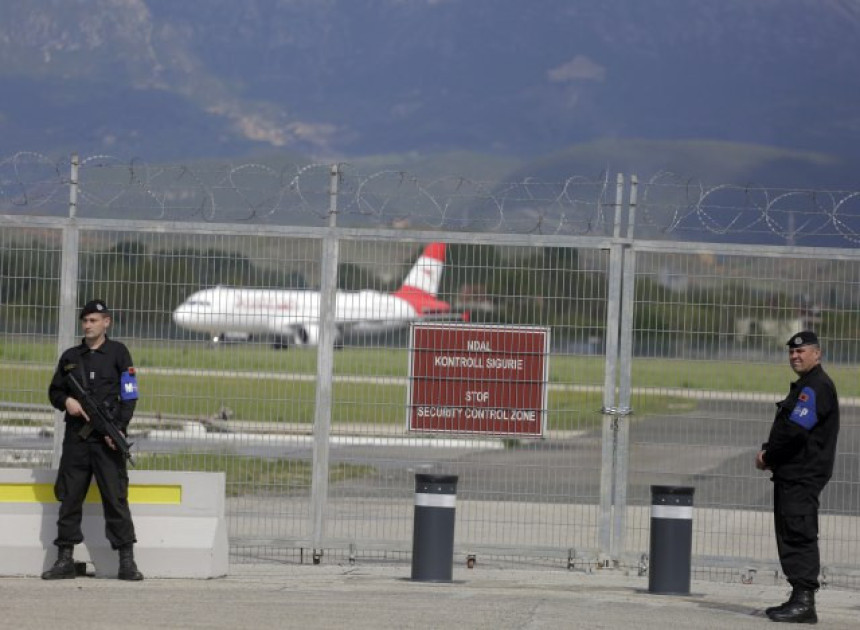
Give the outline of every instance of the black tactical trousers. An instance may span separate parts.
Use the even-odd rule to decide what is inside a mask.
[[[106,537],[114,549],[136,541],[134,527],[128,503],[128,476],[124,458],[120,453],[109,448],[103,440],[95,441],[72,440],[64,442],[60,465],[54,491],[60,505],[58,523],[58,534],[54,544],[58,546],[73,545],[84,541],[81,526],[84,499],[94,475],[101,496],[104,516]]]
[[[782,569],[788,581],[793,587],[816,591],[819,587],[820,558],[818,540],[818,512],[807,514],[792,514],[791,506],[780,505],[778,497],[780,493],[774,492],[774,511],[775,530],[778,553]]]

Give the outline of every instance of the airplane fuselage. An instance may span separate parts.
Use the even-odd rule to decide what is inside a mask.
[[[244,332],[252,334],[268,334],[295,337],[298,343],[315,342],[320,319],[320,293],[315,291],[248,289],[217,287],[197,292],[188,298],[174,313],[174,322],[187,329],[216,336],[226,332]],[[356,292],[337,292],[334,317],[336,325],[366,332],[379,332],[404,326],[420,316],[410,303],[391,294],[368,290]]]
[[[173,312],[173,318],[177,325],[190,330],[210,334],[213,340],[223,335],[238,338],[262,334],[292,340],[299,345],[317,343],[319,333],[321,297],[319,291],[297,290],[236,288],[219,286],[195,292]],[[402,327],[415,320],[448,315],[452,311],[449,304],[437,298],[445,256],[445,244],[431,242],[413,265],[400,288],[392,293],[365,290],[353,292],[338,291],[335,298],[334,321],[338,335],[349,329],[364,332],[380,332]]]

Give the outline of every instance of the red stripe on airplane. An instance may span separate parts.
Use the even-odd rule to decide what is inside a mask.
[[[446,248],[445,243],[435,242],[427,245],[423,253],[423,256],[429,257],[441,262],[445,263],[445,250]]]
[[[451,309],[450,305],[446,302],[438,299],[426,292],[411,286],[404,286],[392,294],[396,297],[405,301],[410,304],[416,313],[423,315],[433,313],[448,313]]]

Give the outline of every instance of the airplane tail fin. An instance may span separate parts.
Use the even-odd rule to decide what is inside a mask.
[[[445,260],[446,247],[444,243],[435,242],[427,245],[422,254],[415,263],[404,281],[402,288],[411,287],[435,297],[438,293]]]
[[[446,247],[444,243],[435,242],[427,245],[422,254],[416,261],[400,288],[394,295],[410,303],[419,314],[450,312],[450,305],[446,302],[437,300],[445,258]]]

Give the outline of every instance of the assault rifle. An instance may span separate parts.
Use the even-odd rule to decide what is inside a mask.
[[[106,436],[110,437],[116,447],[131,466],[135,465],[130,449],[132,445],[113,422],[112,415],[108,409],[97,404],[92,397],[70,371],[76,368],[76,364],[71,364],[66,367],[66,376],[73,392],[73,397],[80,402],[90,420],[78,433],[82,439],[86,439],[94,429]]]

